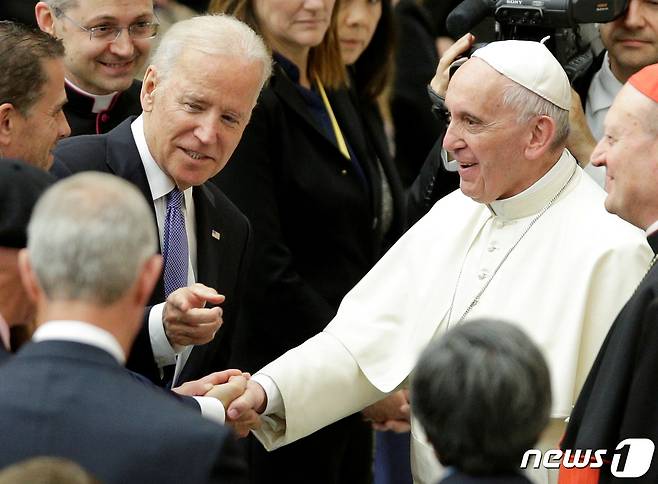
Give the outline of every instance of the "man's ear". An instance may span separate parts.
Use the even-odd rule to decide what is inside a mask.
[[[551,144],[554,138],[556,131],[556,124],[554,120],[548,116],[542,115],[536,117],[531,126],[531,130],[529,134],[529,141],[524,150],[524,154],[527,159],[536,159],[540,157],[545,153],[551,149]]]
[[[157,70],[152,64],[146,70],[142,85],[140,96],[140,99],[143,111],[150,112],[153,108],[153,98],[155,90],[157,89],[160,81]]]
[[[16,117],[20,114],[11,103],[0,104],[0,152],[2,148],[11,145],[12,137],[16,132],[16,122],[18,121]]]
[[[35,15],[37,23],[39,27],[42,31],[46,32],[55,37],[57,37],[56,33],[55,22],[54,24],[55,17],[49,5],[42,1],[39,1],[35,6]]]
[[[18,255],[18,264],[21,281],[28,296],[33,303],[37,303],[42,296],[43,292],[38,282],[29,260],[29,255],[27,249],[22,249]]]

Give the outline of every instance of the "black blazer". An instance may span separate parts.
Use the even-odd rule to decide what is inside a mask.
[[[0,453],[0,468],[34,456],[57,456],[76,461],[104,483],[216,483],[243,482],[245,471],[229,429],[206,420],[156,389],[137,382],[105,351],[89,345],[64,341],[46,341],[38,343],[29,343],[13,358],[0,368]]]
[[[35,15],[35,7],[38,0],[3,0],[0,4],[0,20],[9,20],[19,22],[34,27],[38,27]]]
[[[648,438],[658,443],[658,408],[656,404],[658,363],[658,265],[654,265],[642,281],[633,295],[619,313],[607,335],[573,409],[562,445],[562,449],[606,449],[612,452],[621,441],[627,438]],[[658,455],[654,453],[650,469],[642,478],[642,482],[658,482]],[[614,482],[607,464],[601,470],[601,482]],[[658,251],[658,232],[647,238],[654,252]],[[609,454],[608,461],[613,457]]]
[[[335,314],[342,298],[379,259],[384,245],[384,235],[380,229],[381,180],[378,165],[348,91],[328,92],[331,104],[344,136],[366,174],[367,184],[362,181],[350,161],[341,154],[335,142],[318,124],[296,86],[277,64],[271,82],[262,93],[241,141],[228,165],[214,180],[247,215],[254,229],[254,259],[249,276],[248,294],[233,353],[235,366],[253,371],[322,330]],[[394,220],[394,228],[401,224]]]
[[[210,183],[206,183],[193,189],[196,217],[197,257],[197,281],[215,289],[227,298],[222,305],[224,323],[212,342],[194,348],[176,383],[197,379],[213,371],[227,368],[230,356],[231,342],[236,323],[248,260],[250,227],[246,218],[217,187]],[[51,171],[60,178],[82,171],[99,171],[114,174],[135,184],[143,194],[149,205],[153,208],[152,197],[144,169],[130,128],[132,116],[107,134],[74,137],[62,140],[55,149],[55,162]],[[128,368],[144,375],[156,383],[161,383],[158,370],[154,360],[148,330],[148,314],[150,307],[146,311],[144,325],[134,345],[127,364]],[[161,274],[150,301],[150,306],[164,301],[164,280]],[[212,230],[220,233],[219,241],[211,236]],[[155,213],[153,209],[153,223],[155,223]]]

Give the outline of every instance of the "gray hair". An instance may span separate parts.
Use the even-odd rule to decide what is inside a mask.
[[[489,319],[480,319],[458,326],[439,339],[431,342],[422,354],[412,375],[411,400],[414,413],[424,428],[442,464],[473,474],[488,474],[518,470],[524,452],[534,444],[547,423],[550,414],[551,398],[549,371],[541,352],[521,330],[511,324]]]
[[[240,57],[260,62],[263,67],[261,89],[272,73],[272,58],[262,38],[255,33],[249,26],[233,17],[224,14],[198,16],[175,23],[165,34],[153,55],[151,62],[158,70],[159,74],[166,78],[175,68],[177,60],[187,48],[193,48],[209,55],[222,55]]]
[[[45,0],[45,3],[54,11],[65,12],[70,9],[78,7],[79,3],[78,0]]]
[[[514,108],[518,114],[517,121],[521,124],[527,124],[534,116],[543,115],[552,118],[556,125],[556,132],[551,144],[551,149],[563,148],[569,133],[569,111],[559,107],[523,86],[515,82],[510,82],[503,88],[502,99],[503,105]]]
[[[28,227],[28,250],[33,269],[41,286],[49,300],[78,300],[101,305],[108,305],[118,300],[134,282],[143,263],[157,251],[158,246],[152,212],[143,196],[132,184],[112,175],[88,172],[72,176],[48,189],[36,205]]]

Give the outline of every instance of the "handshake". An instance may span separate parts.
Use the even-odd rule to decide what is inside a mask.
[[[245,437],[253,429],[258,429],[261,425],[260,413],[264,412],[267,402],[267,397],[262,387],[257,383],[250,380],[250,374],[236,369],[230,369],[210,374],[198,380],[187,382],[171,390],[180,395],[213,397],[221,403],[226,412],[225,424],[231,426],[238,436]]]

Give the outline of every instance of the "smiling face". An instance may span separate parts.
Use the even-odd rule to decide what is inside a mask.
[[[611,22],[600,26],[601,39],[609,52],[611,69],[620,82],[625,82],[629,76],[643,67],[658,62],[658,3],[654,0],[630,0],[627,10],[623,16]]]
[[[451,115],[451,120],[442,145],[459,163],[460,187],[463,193],[478,202],[485,203],[514,196],[532,185],[542,174],[537,174],[537,165],[526,160],[524,151],[531,138],[531,126],[518,122],[516,110],[502,103],[502,91],[510,82],[480,59],[472,58],[459,68],[450,82],[446,95],[446,103]]]
[[[354,64],[370,43],[382,14],[382,7],[381,0],[345,0],[341,2],[338,14],[338,33],[340,44],[341,55],[344,63],[348,65]]]
[[[307,53],[309,49],[321,43],[330,24],[334,0],[254,0],[254,10],[264,37],[270,45],[272,49],[293,60],[303,53]]]
[[[66,77],[78,87],[93,94],[107,94],[128,89],[136,74],[147,60],[151,46],[151,39],[132,39],[125,28],[114,42],[91,39],[88,32],[84,31],[74,24],[87,28],[106,26],[119,26],[126,27],[141,22],[155,22],[152,0],[86,0],[78,2],[78,6],[65,10],[64,15],[52,19],[51,34],[62,39],[66,49]]]
[[[648,123],[658,121],[656,104],[628,84],[623,87],[606,116],[604,127],[604,136],[598,143],[590,158],[593,165],[606,167],[606,185],[607,196],[604,207],[610,212],[616,214],[634,225],[645,229],[658,219],[658,136]]]
[[[199,185],[218,173],[226,164],[236,147],[249,120],[261,87],[263,71],[261,62],[231,56],[209,55],[191,48],[182,52],[168,77],[163,79],[154,66],[148,67],[141,94],[144,116],[144,129],[149,150],[161,169],[170,176],[181,190],[191,186]]]

